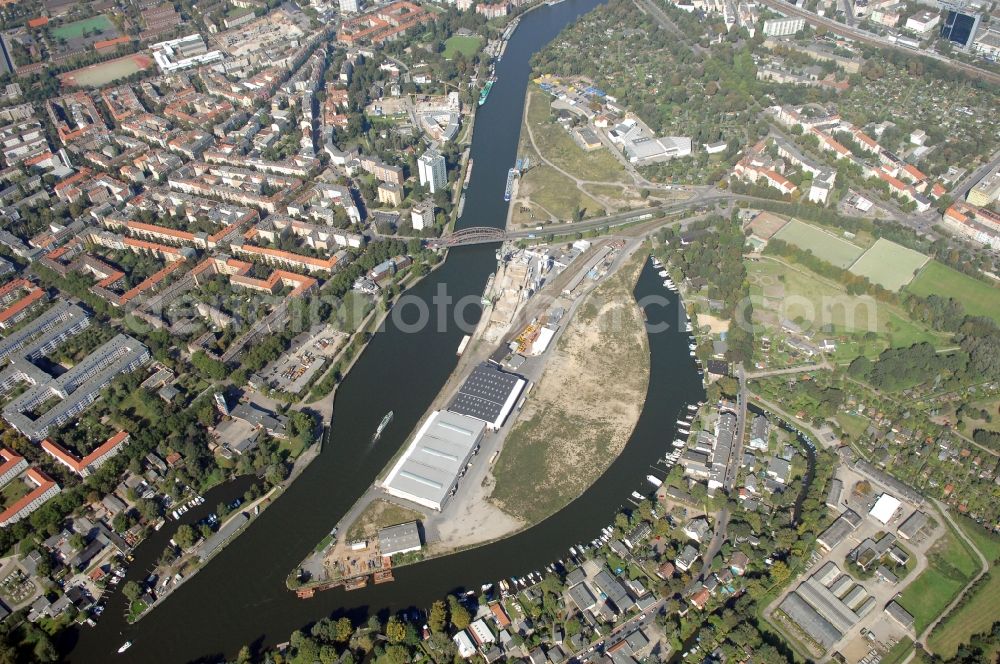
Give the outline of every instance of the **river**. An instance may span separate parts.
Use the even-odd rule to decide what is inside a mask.
[[[487,546],[396,570],[396,582],[352,592],[331,589],[305,601],[285,588],[286,576],[351,506],[399,448],[440,390],[457,362],[455,351],[465,331],[456,325],[430,325],[418,332],[405,331],[391,318],[371,342],[337,392],[331,424],[332,436],[322,453],[280,497],[198,573],[137,624],[129,626],[124,620],[125,600],[120,591],[112,594],[97,627],[69,631],[62,645],[69,661],[82,663],[215,661],[233,656],[242,645],[261,646],[285,641],[290,633],[328,615],[347,614],[359,621],[371,614],[427,605],[451,592],[538,569],[565,554],[568,546],[594,538],[634,489],[649,491],[645,476],[673,439],[674,419],[687,402],[702,398],[701,382],[687,351],[688,335],[677,332],[678,301],[670,295],[665,306],[647,306],[648,321],[671,323],[669,333],[650,334],[651,374],[646,405],[625,451],[585,494],[550,519],[518,535]],[[475,165],[459,227],[504,226],[507,206],[502,200],[506,174],[514,161],[531,55],[577,17],[600,4],[600,0],[571,0],[527,13],[509,44],[488,103],[479,109],[472,149]],[[466,296],[479,296],[495,266],[495,246],[480,245],[451,249],[446,263],[409,292],[427,302],[443,287],[454,302]],[[636,296],[668,295],[648,262],[636,287]],[[376,445],[371,444],[372,433],[390,408],[396,415]],[[153,560],[163,548],[147,541],[136,553],[137,560]],[[133,564],[127,578],[141,580],[146,567]],[[127,638],[135,645],[120,657],[114,653]],[[405,307],[399,312],[403,321],[412,323],[416,313]],[[467,309],[470,324],[480,316],[478,306]]]

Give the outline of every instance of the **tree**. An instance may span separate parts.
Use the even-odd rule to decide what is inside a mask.
[[[128,581],[123,587],[122,592],[131,602],[135,602],[142,595],[142,590],[138,583],[134,581]]]
[[[194,529],[189,524],[184,524],[178,528],[174,538],[178,545],[182,549],[188,549],[194,544],[196,537]]]
[[[388,620],[385,631],[385,634],[388,640],[392,643],[400,643],[406,638],[406,626],[394,616]]]
[[[335,623],[334,634],[334,640],[337,642],[343,643],[348,641],[353,633],[354,629],[350,619],[346,617],[342,617]]]
[[[383,655],[375,661],[379,664],[407,664],[412,660],[408,649],[400,645],[389,645],[386,649]]]
[[[455,629],[460,630],[466,629],[469,626],[471,619],[469,612],[453,595],[448,597],[451,619],[451,623]]]
[[[55,662],[59,660],[59,656],[58,652],[47,634],[39,631],[37,640],[34,649],[34,653],[36,661],[44,663]]]
[[[433,633],[441,633],[445,628],[447,620],[447,609],[444,601],[438,600],[433,603],[429,613],[428,626]]]
[[[776,561],[772,566],[770,570],[770,574],[775,583],[782,586],[790,577],[790,571],[786,563],[782,561]]]

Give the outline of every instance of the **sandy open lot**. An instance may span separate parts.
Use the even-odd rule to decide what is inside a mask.
[[[490,499],[506,512],[534,523],[558,510],[583,492],[610,464],[623,449],[640,414],[649,376],[649,351],[640,311],[631,294],[645,255],[638,253],[594,291],[580,306],[547,362],[544,374],[529,397],[517,424],[509,435],[493,473],[497,483]]]

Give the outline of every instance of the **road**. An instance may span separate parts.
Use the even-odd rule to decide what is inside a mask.
[[[673,34],[673,36],[686,43],[693,52],[699,55],[707,54],[708,50],[702,47],[691,39],[685,34],[653,0],[634,0],[635,4],[640,10],[650,14],[655,21],[665,30]]]
[[[624,622],[613,630],[605,637],[597,639],[578,651],[569,655],[568,660],[576,659],[584,664],[592,659],[599,659],[602,653],[612,646],[627,638],[630,634],[637,630],[652,624],[656,615],[660,612],[666,600],[661,598],[642,613]]]
[[[990,160],[969,174],[949,193],[955,201],[964,199],[970,189],[988,173],[1000,165],[1000,149],[991,156]]]
[[[995,84],[1000,84],[1000,75],[938,54],[925,51],[919,51],[898,45],[872,33],[849,26],[800,8],[783,0],[761,0],[762,4],[789,16],[805,18],[812,25],[821,26],[835,34],[883,48],[887,48],[933,59],[943,63],[959,71]]]

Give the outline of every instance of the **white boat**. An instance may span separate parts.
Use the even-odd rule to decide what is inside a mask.
[[[116,651],[120,654],[123,653],[127,650],[132,646],[132,642],[131,641],[127,641]]]
[[[698,410],[699,406],[695,404],[688,404],[687,407],[689,411],[695,412]]]
[[[675,439],[672,443],[674,447],[683,447],[686,445],[686,441],[679,439]]]
[[[632,497],[638,500],[644,500],[645,498],[643,495],[636,491],[634,491],[630,493]]]
[[[393,411],[389,411],[383,418],[377,428],[372,438],[373,442],[378,440],[381,435],[392,419],[394,414]]]
[[[665,287],[669,287],[668,281],[665,280],[663,283],[664,288]]]
[[[668,272],[666,270],[662,270],[658,272],[658,276],[662,277],[666,277],[668,276]]]
[[[692,357],[696,357],[696,354],[694,350],[690,350],[689,353],[690,356]]]
[[[662,480],[651,474],[646,476],[647,481],[648,481],[655,486],[658,487],[662,485]]]

